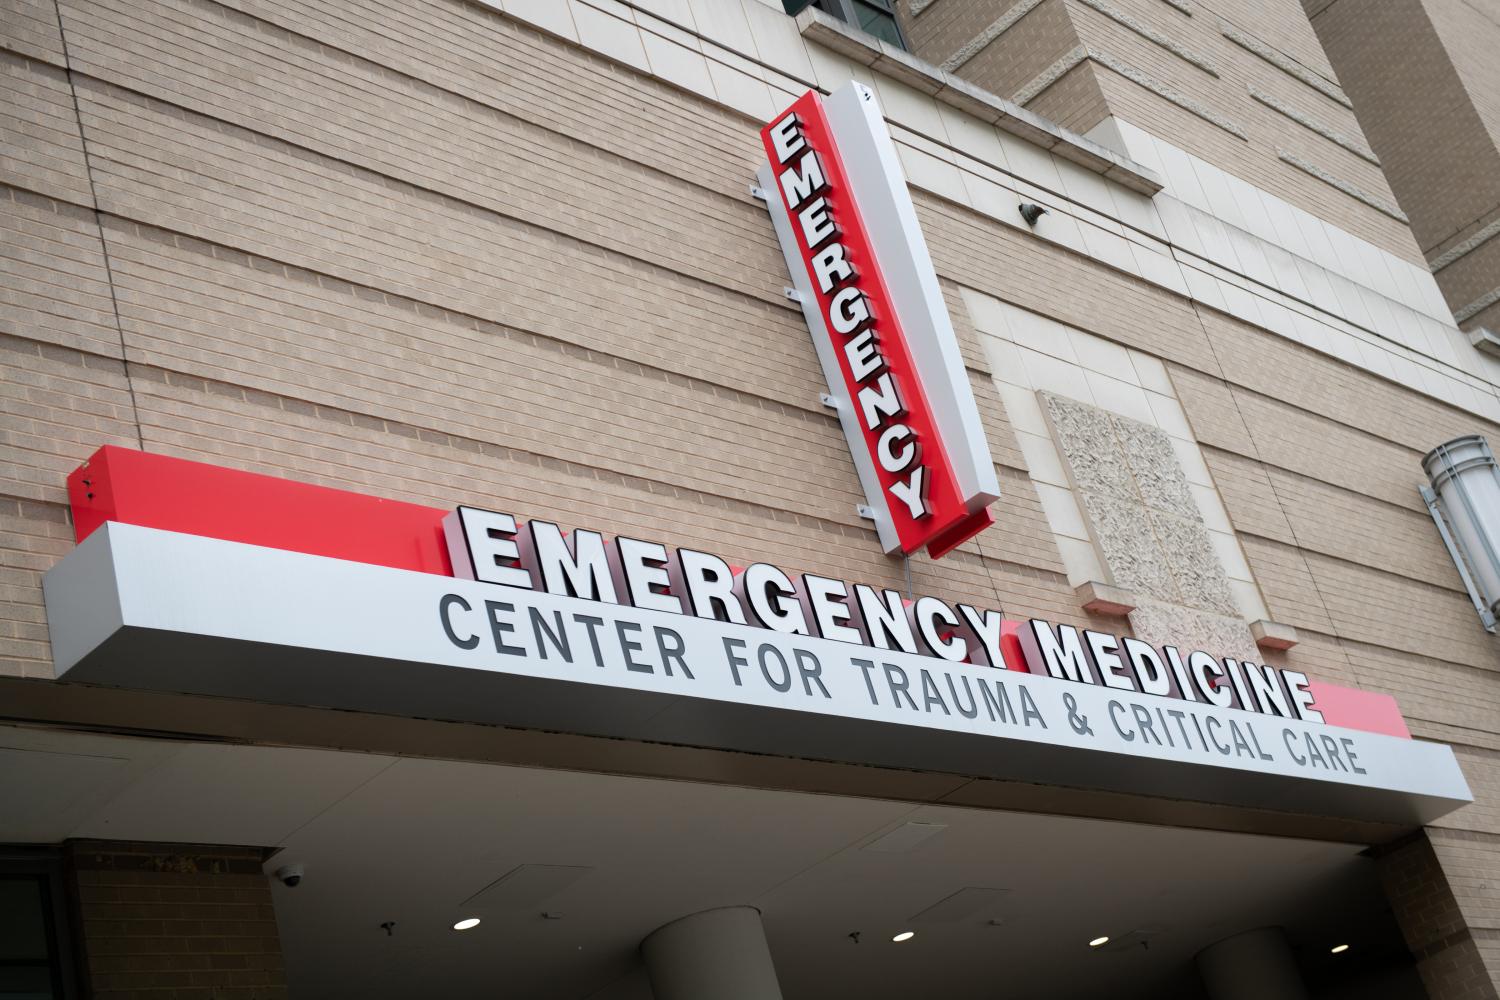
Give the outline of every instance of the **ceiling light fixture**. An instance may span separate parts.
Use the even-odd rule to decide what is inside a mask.
[[[915,935],[915,931],[905,931],[895,935],[892,939],[893,942],[900,943],[912,939]]]
[[[1108,935],[1097,937],[1089,942],[1089,946],[1092,948],[1097,948],[1109,942],[1110,939]]]
[[[453,929],[457,931],[462,931],[467,930],[479,925],[482,919],[475,917],[471,917],[460,920],[453,925]]]
[[[1340,954],[1348,950],[1350,946],[1347,944],[1341,944],[1333,947],[1331,950],[1331,954]]]

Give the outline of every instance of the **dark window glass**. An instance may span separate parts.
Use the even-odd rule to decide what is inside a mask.
[[[889,3],[877,0],[852,0],[853,10],[859,26],[862,30],[899,48],[905,48],[894,13],[890,8]]]
[[[906,44],[897,23],[893,0],[783,0],[783,5],[788,14],[795,15],[809,7],[814,7],[897,47],[906,50]]]
[[[62,997],[55,944],[48,883],[45,876],[0,876],[0,1000],[57,1000]]]

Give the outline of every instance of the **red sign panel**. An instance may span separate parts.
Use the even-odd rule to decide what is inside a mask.
[[[845,390],[902,550],[909,553],[926,545],[934,558],[942,555],[994,521],[987,509],[971,513],[962,496],[910,350],[853,194],[819,94],[809,91],[761,132],[778,191],[766,195],[782,199],[814,295],[821,334],[831,340]]]

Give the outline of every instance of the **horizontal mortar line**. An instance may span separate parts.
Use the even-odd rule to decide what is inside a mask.
[[[1362,646],[1380,650],[1398,659],[1412,658],[1440,663],[1446,667],[1453,667],[1482,677],[1486,683],[1491,683],[1497,672],[1493,669],[1479,667],[1459,661],[1442,660],[1398,648],[1339,635],[1335,632],[1300,625],[1295,627],[1300,634],[1304,633],[1326,640],[1330,640],[1342,649],[1349,646]],[[1412,714],[1411,719],[1432,723],[1455,729],[1462,729],[1487,735],[1500,735],[1484,730],[1457,724],[1448,720],[1428,718]],[[1351,658],[1350,669],[1359,674],[1358,665]],[[1474,748],[1500,754],[1500,751],[1489,751],[1485,747]]]
[[[15,46],[14,40],[0,35],[0,52],[6,53],[26,61],[54,69],[63,74],[67,73],[67,66],[62,62],[54,62],[52,54],[22,51]]]
[[[83,221],[92,222],[96,219],[97,209],[93,204],[75,200],[63,192],[42,190],[38,187],[22,183],[22,178],[0,179],[0,194],[9,191],[49,202],[54,206],[58,206],[71,212],[58,211],[58,214],[69,214]]]
[[[0,514],[12,514],[24,520],[52,523],[71,524],[71,507],[64,501],[54,501],[22,496],[10,493],[0,493],[0,504],[12,503],[19,506],[16,512],[0,510]]]
[[[1114,21],[1125,28],[1198,69],[1218,78],[1220,74],[1212,59],[1188,48],[1104,0],[1075,0],[1084,6]]]
[[[384,185],[413,192],[422,197],[470,212],[504,220],[547,234],[563,242],[574,243],[645,267],[674,275],[685,281],[714,289],[721,293],[794,312],[797,307],[781,295],[768,292],[761,295],[717,283],[714,279],[679,270],[676,265],[647,259],[607,245],[583,238],[572,232],[542,222],[532,221],[491,206],[480,204],[440,189],[388,174],[379,169],[318,150],[306,145],[225,119],[81,70],[73,70],[74,77],[92,81],[158,106],[172,108],[187,116],[244,134],[342,168],[380,180]],[[89,157],[103,159],[102,153],[90,152]],[[740,203],[721,195],[729,203]]]
[[[1363,437],[1410,451],[1418,460],[1414,461],[1413,469],[1420,468],[1420,457],[1424,452],[1405,443],[1381,436],[1365,427],[1347,422],[1339,417],[1329,415],[1290,401],[1282,397],[1269,394],[1234,380],[1222,373],[1206,372],[1167,358],[1166,361],[1211,377],[1248,394],[1327,422],[1339,427],[1356,433]],[[1219,445],[1210,445],[1225,451],[1279,468],[1280,466],[1261,458],[1258,454],[1246,454],[1231,448]],[[1420,396],[1438,406],[1446,405],[1439,400],[1417,390],[1402,386],[1406,390]],[[1339,364],[1349,365],[1335,356],[1313,351],[1321,357]],[[1478,415],[1458,407],[1451,407],[1471,420]],[[1309,351],[1315,350],[1304,345],[1298,345]],[[1367,373],[1379,378],[1384,378],[1373,372]],[[1480,415],[1479,419],[1488,421]],[[1361,368],[1360,371],[1369,371]]]
[[[1269,45],[1256,36],[1218,15],[1222,35],[1237,45],[1293,78],[1338,104],[1352,110],[1352,104],[1340,86],[1304,64]]]
[[[635,484],[644,484],[644,492],[655,494],[654,486],[662,487],[664,493],[685,494],[707,506],[723,506],[708,501],[720,501],[743,506],[763,513],[773,522],[787,518],[813,524],[822,530],[851,537],[873,536],[875,529],[865,527],[863,523],[843,523],[813,514],[781,508],[732,495],[626,473],[512,446],[484,441],[466,435],[359,412],[342,407],[313,402],[286,394],[179,371],[157,364],[132,361],[127,364],[133,374],[145,371],[161,372],[165,384],[195,391],[197,382],[207,393],[211,384],[237,391],[244,402],[271,408],[268,398],[277,404],[274,408],[293,414],[298,410],[281,405],[286,402],[314,407],[316,418],[344,423],[326,414],[335,414],[349,418],[349,423],[355,426],[354,417],[380,422],[386,426],[380,432],[491,457],[521,456],[527,464],[545,465],[579,478],[595,479],[595,473],[616,477],[627,487],[642,488]],[[969,558],[1061,579],[1062,575],[1047,569],[972,552],[963,552]],[[408,429],[411,433],[405,434],[392,430],[393,426]],[[174,383],[173,376],[185,381]]]
[[[837,421],[836,417],[819,403],[810,402],[806,405],[748,391],[738,386],[697,375],[662,368],[658,365],[601,349],[581,341],[566,340],[556,335],[518,326],[445,305],[438,301],[417,298],[378,286],[355,281],[336,275],[162,226],[158,224],[103,210],[99,214],[103,217],[172,237],[172,241],[158,240],[194,252],[174,241],[179,238],[301,274],[300,280],[333,291],[362,289],[396,301],[405,312],[429,309],[501,330],[508,330],[545,342],[561,352],[582,351],[610,360],[636,366],[660,381],[687,380],[756,404],[769,403],[784,408],[787,414],[814,422]],[[322,282],[337,283],[332,288]]]
[[[1248,143],[1249,138],[1243,127],[1193,98],[1158,80],[1136,67],[1114,56],[1100,50],[1090,48],[1088,54],[1090,59],[1127,80],[1214,126]]]
[[[375,286],[351,281],[346,278],[315,270],[300,265],[282,261],[249,251],[205,239],[199,236],[165,228],[159,225],[105,211],[98,214],[160,232],[182,237],[210,246],[220,246],[229,251],[307,274],[315,275],[351,288],[363,288],[412,305],[427,305],[453,315],[501,327],[508,325],[474,314],[460,311],[433,301],[411,298],[402,294]],[[634,364],[661,377],[677,377],[700,381],[722,390],[748,397],[753,400],[773,403],[789,407],[809,416],[824,416],[820,408],[811,406],[796,406],[783,400],[746,392],[742,389],[698,376],[669,371],[622,355],[617,355],[543,333],[513,326],[509,328],[564,347],[585,350],[630,364]],[[14,185],[0,182],[0,189],[9,187],[29,192],[47,200],[75,207],[92,215],[95,211],[92,207]],[[1290,405],[1298,410],[1383,441],[1387,440],[1370,433],[1363,428],[1348,424],[1315,411],[1305,409],[1278,399],[1285,405]],[[967,363],[966,368],[971,374],[990,379],[991,373]],[[1275,399],[1239,383],[1231,383],[1247,392],[1270,399]],[[1223,378],[1222,373],[1193,369],[1215,378]],[[1259,456],[1242,456],[1262,462]],[[950,279],[959,284],[964,284],[956,279]],[[828,419],[835,419],[828,413]],[[1008,468],[1004,463],[996,463]],[[1017,469],[1023,473],[1027,470]]]
[[[1448,815],[1437,823],[1427,825],[1424,829],[1429,838],[1439,840],[1446,846],[1456,847],[1463,843],[1500,844],[1500,833],[1468,826],[1450,826],[1438,825],[1443,821],[1452,821],[1463,814]],[[1470,939],[1500,941],[1500,927],[1477,926],[1470,924],[1459,932],[1456,940],[1432,952],[1436,954],[1453,944],[1465,943]],[[1465,750],[1481,752],[1482,756],[1493,752],[1489,748],[1459,743]],[[1485,797],[1482,792],[1475,795],[1479,802],[1485,802]],[[1473,822],[1483,822],[1477,819]]]
[[[1292,543],[1249,529],[1235,528],[1235,535],[1255,539],[1280,548],[1312,555],[1348,566],[1370,571],[1379,575],[1404,581],[1468,600],[1468,593],[1460,587],[1451,587],[1380,566],[1360,561],[1300,542]]]
[[[1495,735],[1482,730],[1459,726],[1446,721],[1408,714],[1402,710],[1403,719],[1419,728],[1424,724],[1430,724],[1445,731],[1444,735],[1423,735],[1411,734],[1411,741],[1446,745],[1479,756],[1488,756],[1498,752],[1491,747],[1484,745],[1483,739]],[[1446,827],[1449,832],[1457,835],[1484,834],[1500,842],[1500,834],[1486,834],[1486,831],[1461,827]],[[1452,730],[1460,730],[1455,734],[1446,734]]]
[[[1201,447],[1253,461],[1306,482],[1311,482],[1349,496],[1355,496],[1410,515],[1424,524],[1430,522],[1430,517],[1426,511],[1404,506],[1395,501],[1362,493],[1352,488],[1320,479],[1301,471],[1284,467],[1273,462],[1240,453],[1219,445],[1198,442]]]
[[[76,209],[76,215],[91,222],[99,217],[105,217],[209,246],[334,282],[352,289],[366,289],[413,306],[438,309],[450,315],[509,330],[555,344],[562,348],[588,351],[601,357],[635,365],[664,379],[681,378],[702,383],[758,403],[771,403],[795,411],[794,415],[802,419],[830,417],[825,407],[790,403],[784,398],[753,393],[736,386],[695,375],[664,369],[650,363],[544,333],[491,319],[426,300],[412,298],[403,294],[235,247],[199,236],[108,211],[98,211],[92,206],[0,179],[0,191],[13,190],[61,206]],[[993,373],[976,361],[964,360],[964,368],[970,376],[986,380],[993,379]]]
[[[49,341],[37,340],[22,335],[0,334],[0,351],[10,341],[32,344],[42,349],[50,349],[54,358],[57,352],[63,352],[81,358],[98,358],[130,378],[139,378],[142,371],[155,371],[200,383],[227,387],[237,391],[246,402],[258,402],[253,396],[262,395],[345,416],[353,423],[353,418],[409,428],[412,432],[403,437],[428,440],[432,437],[457,438],[484,446],[485,442],[429,427],[424,427],[400,420],[288,394],[237,383],[221,378],[217,378],[180,370],[157,363],[137,360],[122,361],[118,358],[95,351],[76,347],[59,345]],[[810,416],[818,420],[836,420],[832,415],[826,417],[811,411]],[[494,445],[505,450],[533,454],[524,450]],[[281,406],[287,413],[297,411]],[[324,414],[318,413],[319,418],[328,419]],[[718,495],[698,490],[709,496]],[[786,511],[795,516],[803,516],[791,511]],[[1024,475],[1024,470],[1012,470]],[[383,432],[395,433],[387,428]],[[612,470],[599,469],[605,473]],[[132,351],[140,350],[132,346]],[[39,352],[39,357],[47,355]]]
[[[580,239],[573,234],[552,228],[544,224],[529,221],[464,199],[434,188],[397,178],[378,170],[275,136],[187,107],[176,102],[140,91],[130,86],[94,75],[82,70],[74,70],[75,74],[136,95],[146,100],[176,108],[188,114],[239,129],[272,142],[278,142],[311,155],[366,172],[395,184],[399,184],[430,195],[497,216],[587,245],[606,253],[616,254],[645,266],[659,268],[687,280],[701,283],[733,295],[743,296],[757,302],[783,306],[787,304],[772,296],[762,297],[718,284],[712,280],[684,272],[673,266],[643,259],[604,245]],[[568,135],[519,117],[502,109],[411,75],[336,46],[326,46],[343,53],[350,58],[375,68],[377,72],[386,72],[415,82],[464,101],[476,104],[508,118],[541,128],[545,131],[599,150],[613,160],[623,160],[624,158],[606,149],[582,142]],[[310,36],[286,28],[258,17],[235,10],[213,0],[200,0],[266,26],[274,31],[285,32],[315,45],[324,44]],[[655,168],[640,164],[644,168],[664,177],[700,188],[732,204],[740,202],[710,188],[688,182]],[[1097,60],[1101,54],[1089,52],[1088,57]],[[1120,71],[1108,62],[1102,62],[1106,67]],[[1374,331],[1368,331],[1377,336],[1382,336]],[[1184,109],[1196,114],[1191,108]],[[1211,120],[1211,124],[1220,124]]]
[[[1254,85],[1249,85],[1247,89],[1252,99],[1293,122],[1335,144],[1373,165],[1380,166],[1380,160],[1373,151],[1353,137],[1345,134],[1325,124]]]
[[[1487,746],[1479,741],[1489,737],[1490,742],[1500,743],[1500,734],[1472,726],[1461,725],[1448,720],[1438,719],[1416,714],[1407,715],[1403,712],[1404,717],[1414,722],[1430,724],[1445,731],[1453,731],[1453,735],[1443,736],[1421,737],[1424,739],[1443,742],[1463,747],[1480,755],[1500,759],[1500,750],[1493,746]],[[1500,833],[1492,835],[1500,841]]]
[[[1199,441],[1199,445],[1242,458],[1312,481],[1336,488],[1346,493],[1371,499],[1396,508],[1421,513],[1420,509],[1404,507],[1398,502],[1361,493],[1356,490],[1323,480],[1284,466],[1255,454],[1249,454],[1228,446]],[[1250,395],[1274,402],[1348,430],[1353,431],[1369,439],[1408,450],[1418,457],[1423,453],[1399,442],[1392,441],[1368,430],[1302,407],[1278,397],[1269,395],[1237,383],[1229,383],[1233,387]],[[1414,493],[1417,482],[1414,473],[1413,485]],[[1419,462],[1414,462],[1413,469],[1420,468]]]
[[[71,507],[66,501],[49,501],[11,495],[0,493],[0,503],[13,502],[20,505],[19,516],[24,519],[52,523],[72,524]],[[1064,575],[1047,569],[1000,558],[975,551],[956,550],[950,556],[961,557],[958,561],[968,561],[982,565],[991,565],[1024,575],[1029,575],[1056,583],[1063,583],[1066,579]],[[292,397],[228,383],[217,383],[244,391],[245,402],[257,402],[251,394],[258,394],[296,402],[306,402]],[[160,371],[165,375],[180,374],[183,378],[205,384],[213,380],[186,373],[178,373],[160,366],[146,365],[139,362],[131,362],[133,368],[149,368]],[[856,525],[840,525],[834,522],[825,522],[811,516],[787,511],[781,512],[793,517],[831,525],[835,533],[843,534],[843,528],[860,528]],[[317,404],[308,404],[323,410],[328,410],[353,416],[358,414],[354,411],[349,411]],[[780,509],[762,505],[754,504],[736,497],[730,499],[751,506],[774,512]],[[626,486],[631,485],[627,480],[634,478],[649,482],[659,482],[637,477],[631,477],[616,473],[609,474],[619,475]],[[566,460],[537,456],[554,462],[582,466],[582,463],[570,463]],[[432,431],[431,434],[450,438],[457,437],[446,432]],[[689,490],[705,496],[718,496],[703,491]],[[520,451],[506,446],[493,446],[508,451]],[[399,422],[370,417],[388,424]],[[321,419],[330,419],[320,413],[317,416]],[[421,428],[413,428],[420,436]],[[474,442],[480,445],[482,450],[484,442]],[[416,438],[430,441],[430,438]],[[610,470],[597,470],[608,473]],[[192,386],[181,386],[186,389]],[[384,433],[395,433],[388,430]],[[595,467],[584,467],[591,470]]]
[[[1418,715],[1411,715],[1406,718],[1446,730],[1456,731],[1454,735],[1446,736],[1421,737],[1428,740],[1445,742],[1451,745],[1460,746],[1478,755],[1493,759],[1500,759],[1500,748],[1484,745],[1480,740],[1487,737],[1491,743],[1500,743],[1500,733],[1439,719],[1434,719]],[[1500,842],[1500,833],[1490,834]]]
[[[1294,153],[1277,147],[1278,159],[1294,167],[1363,204],[1401,223],[1409,225],[1410,221],[1399,206],[1365,190],[1321,167],[1306,160]]]
[[[655,174],[705,191],[732,204],[742,204],[739,200],[724,194],[717,189],[690,179],[686,179],[647,164],[631,160],[604,147],[599,147],[566,133],[551,128],[544,122],[521,118],[516,114],[462,93],[375,61],[340,46],[325,43],[313,37],[226,5],[217,0],[199,0],[228,10],[233,14],[264,24],[275,31],[282,31],[307,41],[315,46],[342,53],[354,60],[374,67],[380,72],[387,72],[457,98],[489,109],[505,117],[539,128],[543,131],[600,151],[613,160],[635,165]],[[945,138],[939,139],[923,135],[922,137],[957,153],[968,156],[958,146],[952,145]],[[1038,186],[1037,182],[1028,180],[999,165],[986,165],[1020,181]],[[496,11],[480,2],[473,4],[478,9],[489,14],[497,14],[509,20],[516,21],[511,16]],[[754,58],[741,55],[740,57],[786,75],[786,69],[771,66]],[[597,54],[593,50],[575,46],[564,39],[557,39],[571,47],[576,47],[593,55]],[[534,31],[542,30],[526,22],[515,21],[526,29]],[[1060,192],[1050,192],[1056,196],[1077,204],[1071,197]],[[815,82],[798,80],[815,89],[820,89]],[[700,39],[715,45],[719,44],[698,34]],[[638,7],[637,3],[627,0],[627,6]],[[1176,0],[1164,0],[1174,6],[1178,5]]]
[[[192,390],[200,383],[206,392],[210,383],[236,390],[243,401],[265,404],[259,397],[269,397],[311,407],[318,419],[337,420],[331,414],[349,417],[347,424],[361,426],[358,418],[383,424],[382,428],[365,427],[385,433],[399,433],[390,429],[392,425],[408,428],[412,432],[402,437],[453,447],[452,439],[466,440],[478,445],[478,453],[483,453],[486,442],[445,431],[421,427],[401,421],[249,386],[180,371],[160,365],[131,360],[123,365],[131,377],[140,377],[140,373],[148,370],[162,373],[167,383]],[[971,553],[959,553],[973,557],[982,558],[984,562],[1058,581],[1063,579],[1062,575],[1047,569],[996,557]],[[75,355],[101,358],[117,368],[122,367],[120,359],[72,347],[64,347],[45,341],[33,341],[21,336],[0,334],[0,350],[5,340],[21,341]],[[634,478],[649,483],[660,482],[566,460],[543,456],[507,446],[493,445],[495,449],[532,455],[540,460],[572,465],[617,476],[629,486],[628,480]],[[806,514],[760,504],[749,505],[801,519],[805,518],[821,524],[838,524]],[[675,487],[703,496],[740,502],[741,498],[725,496],[689,487]],[[1025,470],[997,463],[997,467],[1021,476],[1026,476]],[[187,384],[170,381],[170,376],[177,376]],[[278,406],[287,412],[295,414],[299,410]],[[31,500],[30,502],[47,505],[52,502]],[[26,498],[15,497],[18,502],[28,502]],[[31,518],[39,520],[57,520],[53,518]],[[0,494],[0,502],[8,498]],[[843,525],[858,529],[859,525]]]
[[[1330,317],[1371,337],[1375,338],[1383,344],[1389,344],[1399,348],[1404,352],[1408,352],[1414,357],[1407,357],[1405,353],[1397,355],[1404,359],[1439,374],[1445,374],[1445,370],[1474,377],[1474,373],[1435,356],[1411,348],[1377,330],[1361,325],[1349,317],[1326,310],[1312,301],[1306,300],[1270,286],[1250,275],[1231,270],[1223,265],[1180,244],[1171,242],[1169,237],[1165,244],[1175,251],[1210,265],[1215,268],[1230,272],[1240,279],[1258,287],[1270,290],[1321,315]],[[1187,298],[1190,302],[1212,309],[1237,321],[1254,327],[1290,343],[1296,343],[1308,350],[1341,364],[1348,365],[1387,381],[1395,381],[1390,377],[1347,361],[1337,355],[1301,344],[1286,337],[1269,328],[1253,323],[1236,316],[1226,308],[1222,309],[1208,302],[1167,289],[1174,294]],[[1438,399],[1424,391],[1412,388],[1401,382],[1402,387],[1430,399]],[[1378,290],[1360,285],[1356,285],[1392,302],[1397,302]],[[1242,289],[1276,304],[1281,304],[1272,295],[1260,295],[1252,290]],[[1481,378],[1482,384],[1500,392],[1500,384]],[[1199,267],[1193,268],[1211,278],[1218,278],[1213,272]],[[1321,267],[1312,261],[1292,255],[1314,266]],[[1481,391],[1470,383],[1465,382],[1470,388]],[[1418,315],[1427,316],[1418,310],[1412,309]],[[1190,263],[1177,261],[1186,266],[1195,266]]]
[[[596,480],[596,473],[618,478],[624,486],[655,495],[681,495],[707,506],[722,507],[726,502],[764,513],[771,522],[789,517],[808,522],[838,535],[850,531],[874,536],[874,528],[863,528],[861,524],[837,522],[811,514],[779,508],[726,493],[717,493],[664,480],[621,472],[512,445],[494,443],[455,432],[431,428],[320,403],[312,403],[295,396],[175,370],[160,365],[130,362],[132,377],[150,381],[159,381],[142,375],[143,371],[161,374],[161,384],[222,396],[227,394],[211,390],[210,385],[234,391],[227,395],[249,404],[296,414],[298,406],[313,407],[316,419],[393,435],[466,453],[548,467],[577,479]],[[369,421],[378,421],[385,426],[378,429],[352,420],[356,416]],[[406,429],[405,434],[392,428]]]
[[[650,173],[702,191],[725,203],[739,205],[743,202],[692,178],[676,175],[646,163],[632,160],[610,149],[554,128],[547,120],[524,118],[515,112],[378,61],[337,44],[277,23],[259,15],[230,6],[217,0],[189,0],[216,7],[228,12],[231,17],[251,21],[275,32],[299,39],[312,48],[338,53],[349,59],[373,69],[376,75],[395,76],[469,104],[484,108],[511,121],[515,121],[595,151],[614,162],[628,164]],[[512,18],[482,3],[473,4],[474,8],[486,14],[498,16],[533,32],[544,33],[536,26]],[[94,78],[87,71],[74,68],[73,73]],[[596,54],[591,50],[579,47],[581,51]],[[752,177],[746,177],[746,191]],[[112,84],[125,89],[132,89],[119,84]]]
[[[720,284],[713,279],[681,271],[675,266],[635,256],[609,246],[580,238],[569,232],[538,222],[533,222],[484,205],[478,204],[440,190],[392,176],[374,168],[322,152],[313,148],[190,108],[173,101],[152,95],[123,84],[79,70],[74,74],[136,96],[150,102],[174,108],[188,115],[211,122],[215,122],[251,135],[301,151],[310,156],[342,165],[348,168],[377,177],[391,184],[408,188],[445,202],[449,202],[533,228],[602,252],[636,262],[642,266],[675,275],[684,280],[763,305],[770,305],[785,309],[790,312],[799,311],[796,306],[781,296],[770,295],[762,296]],[[989,378],[990,372],[967,362],[965,368]],[[741,204],[735,199],[716,193],[716,197],[734,204]],[[101,214],[105,214],[120,218],[127,218],[107,210],[101,210]],[[276,261],[288,267],[302,267],[288,262]],[[325,275],[335,280],[349,281],[331,274]],[[386,294],[399,294],[367,285]],[[250,251],[240,250],[252,256],[263,256]],[[441,308],[449,308],[430,301],[429,304]],[[615,154],[609,154],[615,160],[623,159]],[[657,171],[661,176],[672,177],[674,176]],[[226,249],[236,249],[225,244]],[[538,332],[537,336],[547,336]],[[349,284],[361,284],[356,281]],[[475,315],[475,319],[484,319]]]
[[[554,344],[563,351],[583,351],[603,359],[633,365],[664,382],[681,379],[698,384],[713,392],[727,392],[754,406],[769,403],[781,407],[784,415],[814,423],[837,422],[838,417],[822,406],[799,407],[789,404],[784,400],[752,393],[698,376],[669,371],[634,359],[552,337],[548,335],[487,319],[442,306],[430,306],[451,314]],[[373,286],[361,285],[330,275],[207,240],[200,237],[175,231],[108,212],[100,214],[146,230],[188,240],[211,248],[220,247],[230,252],[313,277],[312,283],[327,288],[314,279],[321,278],[353,288],[364,288],[382,295],[418,306],[430,304]],[[117,366],[121,364],[121,358],[98,352],[13,334],[17,339],[56,349],[99,358]],[[1019,466],[995,460],[996,467],[1024,476],[1028,475],[1027,470]],[[966,364],[966,371],[973,377],[990,380],[991,374]],[[312,405],[343,410],[344,408],[305,399],[299,401]],[[371,414],[359,414],[373,420],[388,420]],[[173,245],[191,252],[192,248],[183,246],[173,239]],[[185,377],[204,378],[188,372],[178,372]],[[266,391],[247,386],[238,386],[249,391]],[[146,363],[134,361],[130,364],[139,366]]]
[[[334,282],[351,289],[365,289],[404,304],[419,315],[421,308],[437,309],[452,317],[460,317],[503,331],[508,331],[549,344],[560,353],[582,351],[601,359],[635,366],[658,381],[686,380],[695,388],[721,393],[755,407],[770,405],[786,416],[816,424],[838,421],[838,417],[821,403],[801,405],[783,398],[766,395],[702,376],[662,368],[655,364],[578,342],[492,319],[427,300],[414,298],[381,287],[354,282],[341,277],[140,220],[105,211],[100,216],[118,220],[137,227],[173,237],[171,244],[189,253],[196,250],[177,241],[181,239],[238,255],[308,276],[300,279],[329,291],[341,291],[322,282]],[[992,380],[992,373],[967,362],[964,370],[973,378]]]
[[[1497,218],[1473,234],[1429,262],[1429,269],[1434,273],[1445,268],[1475,250],[1500,233],[1500,218]]]
[[[1018,105],[1025,106],[1063,78],[1088,58],[1088,49],[1081,44],[1074,47],[1038,74],[1013,94],[1011,99]]]
[[[1032,10],[1041,4],[1044,0],[1019,0],[1016,3],[950,55],[941,63],[939,68],[948,72],[955,72],[963,65],[976,56]]]
[[[622,485],[656,495],[653,485],[663,487],[662,494],[683,494],[708,506],[723,506],[708,501],[722,501],[763,513],[772,523],[788,518],[811,524],[829,533],[849,537],[874,536],[874,530],[861,523],[844,523],[804,512],[789,510],[733,496],[626,473],[503,444],[495,444],[464,435],[305,400],[288,395],[133,360],[127,363],[135,378],[145,371],[162,373],[162,383],[194,391],[201,385],[206,393],[210,384],[234,390],[244,402],[297,414],[297,409],[281,405],[288,402],[313,407],[317,418],[342,423],[329,413],[350,418],[348,425],[370,427],[352,422],[355,417],[382,422],[386,427],[379,432],[491,457],[521,456],[527,464],[544,465],[578,478],[595,479],[595,472],[618,478]],[[1065,578],[1054,571],[972,551],[958,551],[951,554],[984,564],[993,564],[1057,581]],[[390,427],[404,427],[413,433],[401,434]],[[174,375],[184,381],[175,383]]]
[[[1464,322],[1493,305],[1500,300],[1500,285],[1454,312],[1455,321],[1460,323]]]
[[[1472,607],[1468,594],[1461,589],[1451,589],[1438,584],[1412,578],[1393,571],[1371,566],[1315,549],[1289,543],[1248,531],[1236,533],[1257,539],[1280,549],[1294,551],[1305,556],[1310,555],[1336,563],[1342,566],[1368,571],[1384,578],[1397,580],[1450,597],[1461,600],[1466,607]],[[1497,669],[1474,667],[1494,674]],[[1315,589],[1322,590],[1315,578],[1313,582]],[[1308,572],[1312,576],[1313,571],[1309,565]],[[1371,645],[1380,645],[1377,643],[1367,643]],[[1396,648],[1380,646],[1380,648]]]

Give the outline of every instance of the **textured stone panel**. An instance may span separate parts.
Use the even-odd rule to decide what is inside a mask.
[[[1160,429],[1129,418],[1112,415],[1111,420],[1142,499],[1146,506],[1191,520],[1202,521],[1200,513],[1169,437]]]
[[[1081,490],[1077,494],[1103,563],[1111,578],[1110,583],[1133,592],[1138,596],[1176,602],[1182,600],[1172,573],[1168,554],[1159,544],[1144,507],[1112,496]]]
[[[1068,463],[1074,483],[1079,490],[1138,504],[1141,500],[1125,455],[1119,448],[1108,412],[1097,407],[1046,392],[1040,394],[1056,441]]]
[[[1215,656],[1260,662],[1261,656],[1245,623],[1240,619],[1196,610],[1178,605],[1153,601],[1142,601],[1141,606],[1129,614],[1132,631],[1137,638],[1155,645],[1173,645],[1186,652],[1200,649]]]
[[[1160,547],[1167,555],[1168,565],[1184,604],[1198,609],[1231,616],[1239,614],[1225,572],[1201,520],[1185,518],[1159,511],[1149,511],[1149,517]]]

